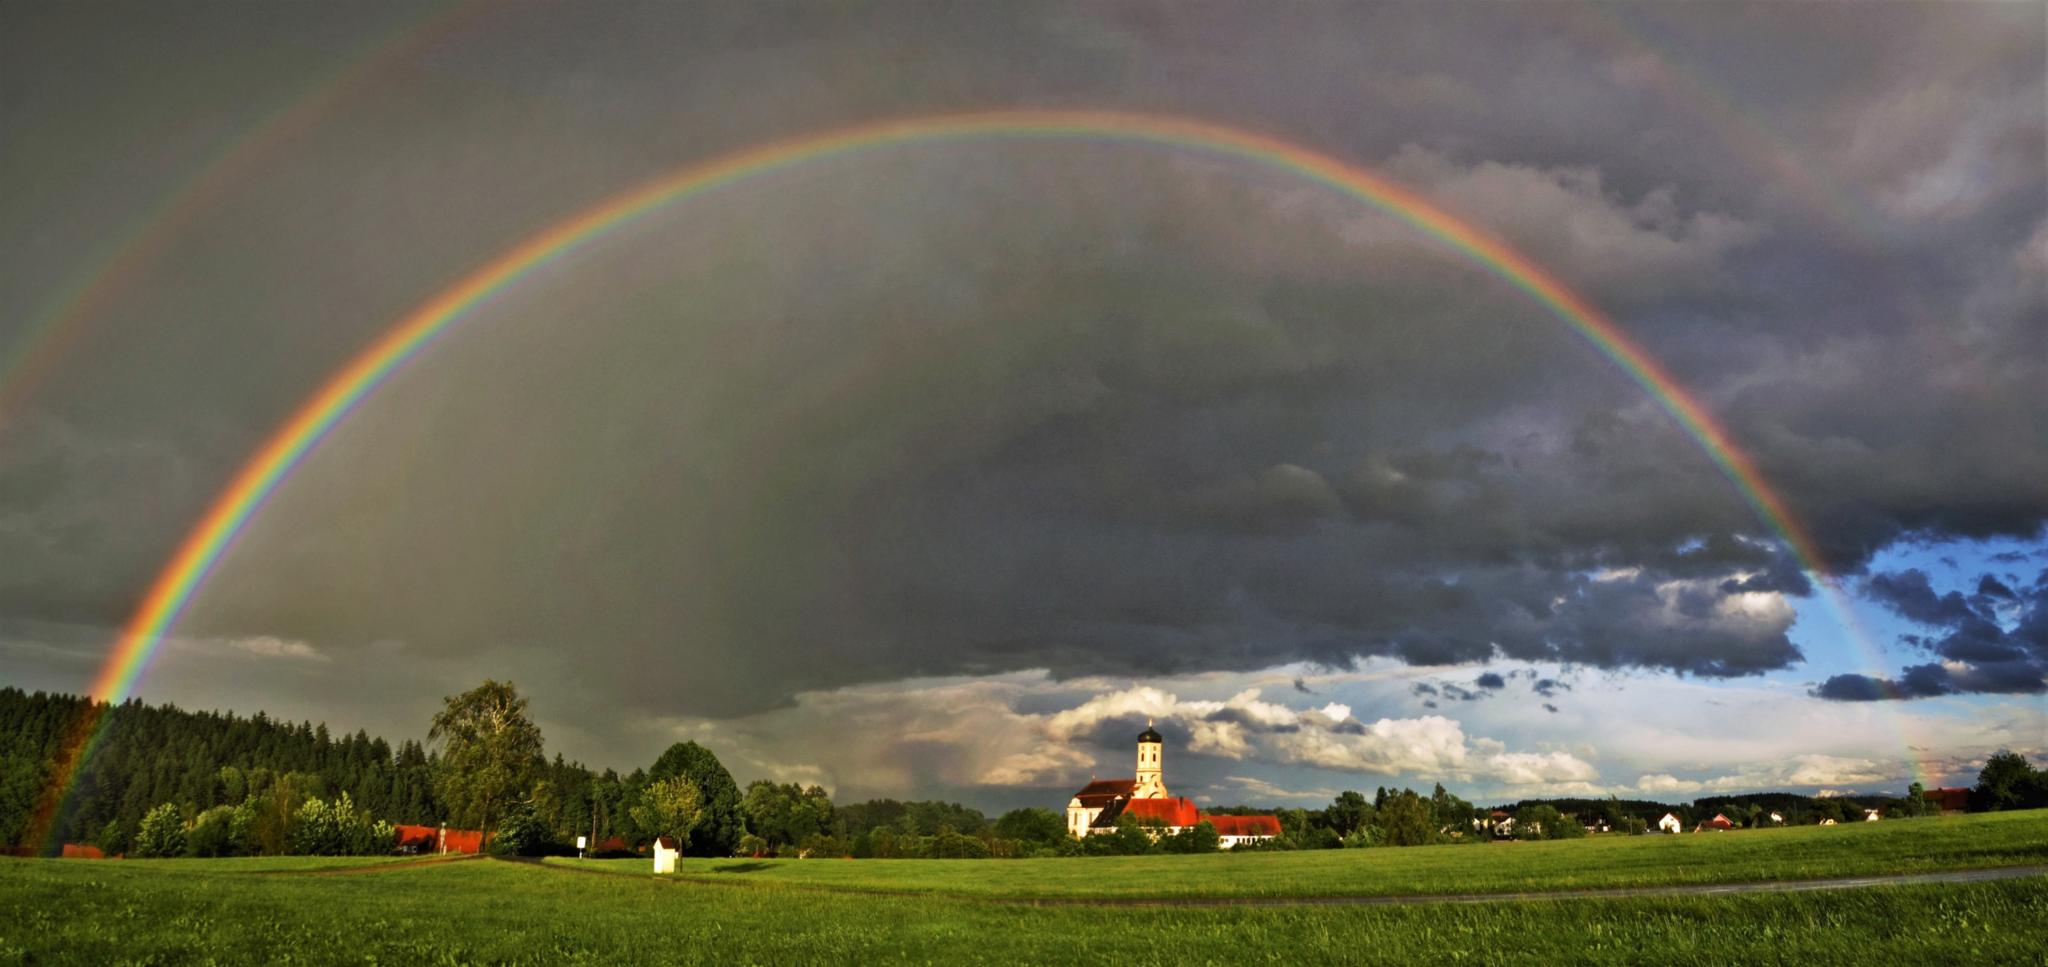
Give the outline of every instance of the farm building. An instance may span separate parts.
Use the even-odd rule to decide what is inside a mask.
[[[1970,788],[1938,788],[1921,793],[1924,799],[1941,814],[1959,813],[1968,810]]]
[[[1710,819],[1695,825],[1694,832],[1709,831],[1724,831],[1736,828],[1734,823],[1723,814],[1717,813]]]
[[[1667,813],[1656,822],[1655,828],[1664,833],[1680,833],[1683,829],[1683,822],[1673,813]]]
[[[1150,721],[1137,740],[1136,773],[1132,779],[1093,780],[1071,798],[1066,810],[1068,833],[1078,839],[1097,832],[1113,831],[1121,818],[1128,816],[1164,827],[1165,834],[1175,834],[1206,820],[1217,829],[1222,847],[1229,848],[1239,843],[1272,839],[1281,833],[1277,818],[1270,816],[1214,816],[1202,814],[1190,799],[1170,796],[1163,780],[1163,738]]]
[[[450,830],[446,826],[398,825],[393,827],[396,847],[401,851],[429,854],[476,854],[481,852],[487,840],[484,832],[473,830]]]

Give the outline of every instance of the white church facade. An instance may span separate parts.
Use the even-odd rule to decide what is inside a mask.
[[[1221,847],[1227,849],[1241,843],[1272,839],[1281,833],[1277,818],[1270,816],[1202,815],[1190,799],[1170,796],[1163,779],[1163,738],[1149,720],[1146,730],[1138,736],[1135,775],[1129,779],[1092,780],[1069,800],[1066,811],[1068,833],[1077,838],[1114,829],[1124,815],[1158,823],[1166,834],[1176,834],[1205,820],[1217,829]]]

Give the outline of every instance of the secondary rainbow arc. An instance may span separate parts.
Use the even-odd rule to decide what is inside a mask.
[[[893,146],[998,139],[1105,141],[1157,145],[1235,159],[1291,173],[1377,208],[1460,254],[1523,293],[1576,330],[1642,388],[1685,430],[1818,583],[1819,592],[1853,630],[1853,618],[1831,582],[1815,543],[1724,427],[1671,374],[1597,307],[1507,243],[1374,172],[1304,146],[1255,132],[1186,118],[1094,110],[1010,110],[873,122],[785,140],[696,163],[609,198],[538,232],[468,273],[399,320],[337,372],[271,436],[218,496],[150,587],[92,686],[93,697],[115,703],[125,699],[208,575],[271,494],[330,430],[437,336],[531,271],[624,224],[668,204],[808,162]]]

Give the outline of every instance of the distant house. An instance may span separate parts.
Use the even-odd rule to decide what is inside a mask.
[[[1280,835],[1281,828],[1277,817],[1269,815],[1237,816],[1228,815],[1203,815],[1200,820],[1210,822],[1218,832],[1220,848],[1229,849],[1241,843],[1256,842],[1270,840]]]
[[[1694,832],[1709,831],[1723,831],[1735,829],[1735,824],[1723,814],[1717,813],[1714,817],[1700,823],[1695,826]]]
[[[1495,809],[1483,818],[1475,818],[1474,824],[1477,829],[1488,832],[1496,839],[1507,839],[1512,837],[1514,822],[1511,814],[1503,810]]]
[[[1656,822],[1656,827],[1660,832],[1676,834],[1683,831],[1683,822],[1673,813],[1667,813]]]
[[[1825,826],[1837,825],[1837,821],[1832,818],[1823,818],[1818,825]]]
[[[1868,808],[1863,810],[1864,814],[1864,821],[1869,822],[1876,822],[1881,818],[1879,809]]]
[[[105,859],[105,854],[101,849],[92,845],[66,842],[62,844],[60,858],[93,859]]]
[[[653,843],[653,855],[654,873],[659,874],[675,873],[680,855],[680,843],[671,837],[661,835]]]
[[[1938,788],[1923,792],[1923,798],[1941,814],[1959,813],[1968,810],[1970,788]]]
[[[1785,820],[1781,813],[1774,811],[1767,815],[1771,823],[1776,824],[1783,824]]]

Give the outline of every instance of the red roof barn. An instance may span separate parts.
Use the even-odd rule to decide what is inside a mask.
[[[1925,790],[1921,796],[1939,811],[1945,813],[1967,811],[1971,789],[1966,788],[1939,788],[1931,790]]]

